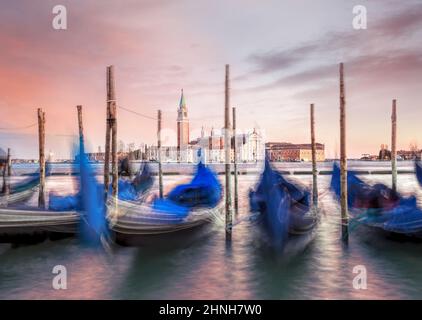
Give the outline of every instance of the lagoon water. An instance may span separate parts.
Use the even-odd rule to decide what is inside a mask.
[[[360,227],[351,230],[349,246],[345,246],[340,242],[339,208],[328,190],[330,176],[319,176],[321,211],[321,220],[314,239],[306,249],[293,256],[283,257],[263,250],[258,246],[257,235],[253,230],[253,223],[247,219],[249,214],[248,191],[256,182],[258,175],[249,174],[239,176],[240,211],[238,215],[239,223],[234,226],[231,245],[226,245],[223,219],[216,221],[212,229],[196,240],[180,247],[158,248],[132,248],[113,246],[112,252],[82,247],[76,239],[67,239],[28,246],[13,247],[7,244],[0,244],[0,299],[221,299],[403,299],[422,298],[422,243],[398,242],[391,240]],[[416,194],[422,201],[422,193],[413,174],[401,174],[398,179],[399,191],[406,194]],[[65,193],[73,190],[73,176],[53,176],[48,178],[47,188]],[[68,290],[54,290],[52,286],[53,268],[58,264],[67,268]],[[353,289],[354,266],[365,266],[367,273],[367,290]],[[188,174],[163,177],[167,187],[189,178]],[[381,182],[390,183],[390,175],[367,175],[361,177],[370,182]],[[290,175],[289,179],[308,185],[312,182],[310,175]],[[361,169],[371,163],[355,163]],[[404,163],[400,166],[412,167],[411,163]],[[294,164],[300,168],[302,164]]]

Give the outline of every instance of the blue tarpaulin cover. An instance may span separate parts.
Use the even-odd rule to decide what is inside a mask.
[[[205,206],[213,207],[220,201],[222,192],[221,186],[214,172],[201,162],[197,166],[195,175],[190,183],[177,186],[168,194],[168,199],[171,200],[180,205],[188,207]]]
[[[190,183],[179,185],[177,186],[169,193],[167,198],[163,199],[158,198],[153,201],[152,208],[158,213],[165,214],[180,218],[181,219],[172,219],[173,223],[181,222],[184,218],[188,216],[192,209],[196,207],[215,207],[221,199],[222,195],[222,188],[214,172],[201,162],[197,166],[195,175]]]
[[[273,245],[278,246],[282,246],[286,243],[289,233],[295,229],[306,229],[312,227],[316,221],[304,216],[309,210],[309,201],[310,195],[309,191],[302,189],[287,181],[282,175],[271,167],[268,157],[266,157],[265,163],[265,167],[258,185],[255,190],[250,192],[250,205],[252,211],[259,211],[261,214],[261,224],[271,240]]]

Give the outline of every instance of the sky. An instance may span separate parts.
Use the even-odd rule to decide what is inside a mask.
[[[106,66],[115,65],[117,105],[154,118],[159,108],[163,111],[164,145],[176,145],[176,121],[180,90],[184,90],[190,121],[191,139],[199,135],[203,125],[207,134],[212,127],[221,128],[224,122],[224,64],[230,64],[231,105],[237,108],[237,126],[241,132],[259,128],[267,141],[302,143],[310,141],[309,118],[309,103],[315,103],[317,140],[326,145],[326,157],[338,155],[339,129],[339,99],[338,64],[344,61],[347,111],[348,157],[360,157],[363,153],[377,154],[381,144],[390,144],[392,98],[398,100],[398,149],[408,149],[412,142],[422,148],[422,138],[419,133],[422,119],[422,41],[422,5],[420,1],[352,0],[218,0],[208,1],[186,0],[74,0],[14,1],[0,0],[0,148],[11,147],[14,158],[37,158],[38,150],[36,115],[37,108],[41,107],[46,113],[46,149],[53,152],[57,158],[69,158],[78,131],[76,105],[83,105],[84,128],[90,151],[104,150],[106,101]],[[118,108],[118,139],[138,146],[142,143],[154,144],[156,139],[156,122]],[[53,17],[52,8],[59,4],[67,8],[67,30],[55,30],[52,26]],[[364,5],[367,9],[367,30],[355,30],[352,25],[354,5]]]

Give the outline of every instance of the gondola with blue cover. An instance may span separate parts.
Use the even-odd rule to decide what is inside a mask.
[[[422,211],[418,206],[415,196],[405,197],[383,184],[370,185],[359,179],[353,171],[348,171],[347,183],[348,189],[348,205],[350,214],[352,218],[352,223],[365,225],[386,232],[391,235],[401,237],[422,238]],[[340,169],[337,163],[334,163],[333,170],[331,188],[337,198],[340,199]]]
[[[19,243],[34,243],[48,239],[58,239],[79,234],[84,243],[91,244],[103,244],[103,240],[108,234],[108,224],[106,220],[103,186],[97,180],[95,176],[95,171],[85,154],[78,157],[80,172],[78,176],[79,188],[77,195],[71,196],[66,196],[50,195],[50,208],[37,208],[25,206],[2,209],[0,209],[0,242]],[[84,149],[82,145],[81,152]]]
[[[186,236],[212,221],[215,216],[221,209],[222,188],[214,172],[209,168],[200,162],[196,168],[196,172],[193,178],[189,183],[176,186],[165,198],[154,197],[150,202],[137,203],[133,201],[128,201],[118,200],[117,207],[111,202],[108,207],[108,214],[111,224],[111,229],[114,233],[114,237],[116,242],[123,245],[134,246],[139,246],[166,241],[169,243],[177,238],[181,238]]]
[[[22,203],[31,198],[38,189],[40,177],[39,170],[21,181],[13,184],[8,184],[8,182],[4,181],[2,193],[0,195],[0,207],[12,205]],[[51,167],[48,162],[46,165],[46,176],[51,175]]]
[[[258,184],[255,190],[251,190],[249,195],[251,211],[255,212],[259,212],[258,223],[262,230],[265,238],[272,247],[283,248],[287,245],[289,241],[302,235],[309,235],[316,225],[318,221],[316,214],[311,210],[310,199],[310,192],[287,181],[280,172],[273,169],[269,161],[267,156],[265,162],[265,167]]]
[[[131,201],[141,201],[143,197],[151,187],[153,183],[153,178],[148,164],[144,163],[141,171],[140,169],[133,180],[123,179],[119,179],[118,184],[118,197],[120,200]],[[82,187],[76,195],[60,195],[53,192],[49,193],[49,209],[57,211],[82,210],[83,201],[82,200]],[[104,186],[98,183],[97,187],[99,193],[103,193]],[[110,195],[111,193],[111,185],[110,187]]]

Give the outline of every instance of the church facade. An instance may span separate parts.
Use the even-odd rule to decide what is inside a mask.
[[[200,136],[190,141],[190,131],[188,114],[188,110],[184,93],[182,88],[181,95],[177,112],[177,146],[161,146],[161,160],[165,163],[195,163],[201,160],[206,163],[224,163],[225,159],[224,140],[223,129],[218,133],[213,127],[207,136],[203,127]],[[244,162],[255,162],[264,160],[265,150],[265,146],[261,134],[255,129],[244,133],[240,133],[231,139],[231,160],[234,161],[234,154],[233,147],[235,142],[237,149],[237,160],[239,163]],[[159,151],[157,146],[147,146],[143,152],[142,158],[146,160],[157,161]]]

